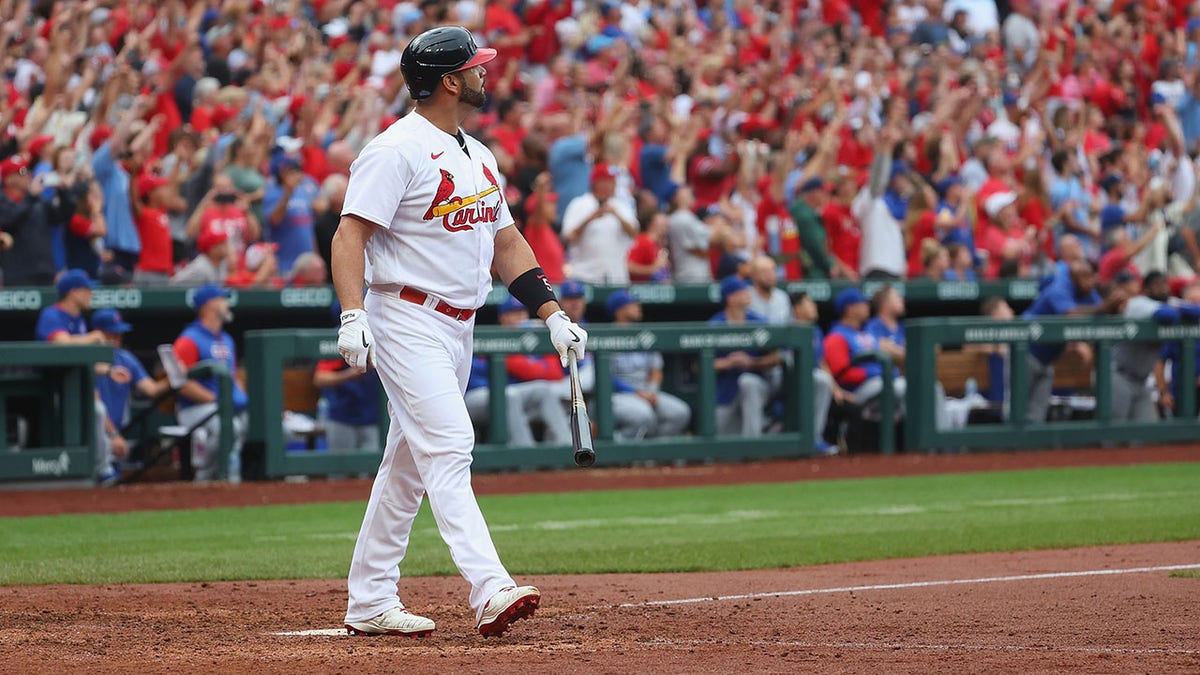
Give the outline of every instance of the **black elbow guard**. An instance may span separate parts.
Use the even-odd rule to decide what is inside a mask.
[[[542,268],[534,267],[517,277],[508,287],[510,294],[524,305],[531,313],[537,311],[544,303],[557,300],[552,286],[548,280]]]

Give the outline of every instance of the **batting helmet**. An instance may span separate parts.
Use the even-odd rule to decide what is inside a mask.
[[[411,94],[416,101],[431,97],[438,84],[445,75],[484,64],[496,57],[496,50],[489,48],[478,48],[470,32],[464,28],[456,26],[443,26],[428,30],[414,38],[404,50],[401,61],[401,70]]]

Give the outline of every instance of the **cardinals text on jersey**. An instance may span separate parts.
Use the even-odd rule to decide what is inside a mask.
[[[500,186],[487,165],[482,164],[482,171],[490,186],[476,194],[463,197],[455,195],[454,175],[444,169],[439,169],[441,179],[432,202],[424,216],[425,220],[441,219],[443,227],[450,232],[456,232],[473,229],[473,224],[495,222],[499,220],[503,194],[500,195],[500,201],[490,206],[483,204],[483,199],[494,193],[500,193]]]

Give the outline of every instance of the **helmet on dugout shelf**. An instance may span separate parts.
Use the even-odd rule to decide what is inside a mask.
[[[489,48],[478,48],[470,32],[464,28],[456,26],[443,26],[428,30],[414,38],[404,50],[401,60],[401,70],[413,99],[422,100],[431,97],[438,84],[445,75],[482,65],[495,58],[496,50]]]

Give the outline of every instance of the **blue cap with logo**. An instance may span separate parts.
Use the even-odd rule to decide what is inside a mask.
[[[70,269],[61,276],[56,284],[56,288],[59,298],[65,297],[70,291],[81,288],[85,288],[90,289],[96,287],[96,282],[92,280],[86,271],[81,269]]]
[[[525,310],[525,306],[518,300],[510,295],[507,299],[502,302],[498,308],[498,313],[504,313],[521,310]]]
[[[937,183],[936,190],[939,197],[944,199],[949,190],[953,187],[963,185],[963,180],[954,174],[950,174]]]
[[[586,293],[585,285],[580,281],[572,279],[568,279],[563,281],[560,287],[560,296],[564,298],[572,298],[585,297]]]
[[[826,185],[825,181],[820,176],[810,178],[800,185],[797,192],[803,193],[814,190],[820,190],[825,189]]]
[[[868,302],[868,298],[864,295],[862,291],[856,287],[851,287],[841,291],[835,296],[834,303],[834,308],[836,315],[840,318],[851,305]]]
[[[619,289],[610,294],[605,303],[606,309],[610,316],[615,317],[616,312],[625,306],[638,302],[637,298],[628,290],[624,289]]]
[[[207,284],[196,289],[193,294],[192,306],[197,310],[201,309],[207,303],[217,298],[227,298],[231,297],[231,292],[214,284]]]
[[[106,308],[95,311],[92,316],[92,328],[107,333],[126,333],[132,331],[132,326],[128,323],[123,321],[121,314],[115,308]]]
[[[751,283],[737,275],[731,275],[724,278],[720,284],[720,291],[722,302],[726,301],[730,295],[750,287]]]

